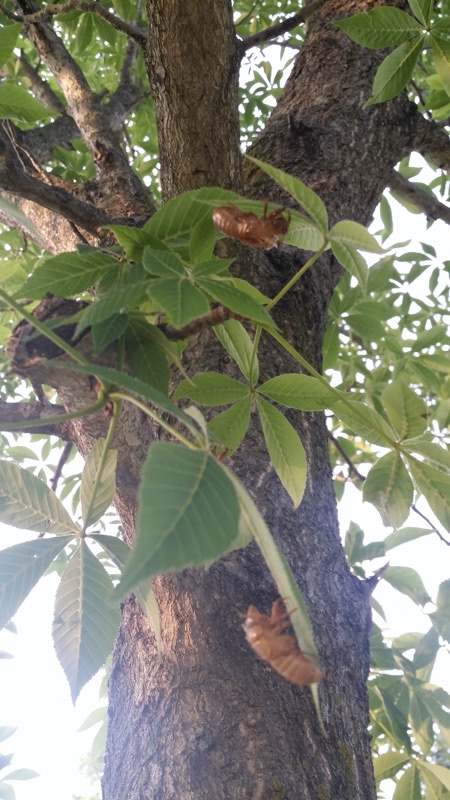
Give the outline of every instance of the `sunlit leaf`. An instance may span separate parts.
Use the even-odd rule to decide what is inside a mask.
[[[209,430],[227,450],[230,455],[238,448],[248,429],[250,420],[251,406],[251,397],[249,393],[245,398],[235,403],[229,408],[217,415],[209,422],[208,426]]]
[[[261,397],[257,397],[256,400],[267,448],[274,468],[283,485],[293,501],[294,507],[298,507],[305,491],[307,470],[305,450],[297,433],[285,416],[276,408]]]
[[[41,480],[28,471],[19,467],[11,462],[0,461],[0,521],[14,526],[31,531],[53,533],[65,533],[77,530],[78,526],[70,517],[61,502],[52,490]]]
[[[81,689],[96,673],[105,662],[107,657],[111,651],[118,632],[120,617],[119,610],[110,600],[113,587],[112,581],[102,564],[92,553],[83,539],[68,563],[58,588],[55,601],[55,613],[53,625],[53,640],[57,655],[69,683],[73,702],[77,698]]]
[[[417,571],[409,567],[390,566],[384,575],[384,580],[396,589],[407,596],[417,604],[422,606],[429,602],[431,598],[426,590],[422,579]]]
[[[397,95],[406,85],[412,74],[414,67],[423,47],[424,40],[424,36],[421,35],[412,40],[402,44],[386,57],[380,66],[376,74],[373,87],[373,94],[369,101],[365,104],[366,106],[388,100]]]
[[[59,536],[54,538],[38,539],[22,543],[0,550],[0,629],[8,622],[45,572],[50,564],[73,538],[72,536]]]
[[[258,381],[259,374],[258,354],[256,352],[253,357],[254,348],[252,340],[243,325],[239,322],[235,320],[230,320],[214,328],[215,334],[227,351],[236,362],[243,375],[254,384]]]
[[[177,399],[186,397],[198,403],[211,406],[224,405],[235,402],[244,398],[249,394],[248,387],[243,383],[223,374],[214,372],[198,373],[190,380],[185,380],[180,383],[174,394],[174,399]]]
[[[97,478],[105,447],[105,439],[101,436],[94,444],[86,460],[82,476],[80,496],[83,520],[86,527],[92,525],[100,519],[111,504],[115,494],[115,473],[117,461],[117,450],[109,449],[104,460],[101,478],[94,499],[93,494],[94,485]],[[87,517],[88,509],[90,510]]]
[[[401,440],[414,437],[423,433],[427,426],[427,410],[425,404],[421,398],[406,385],[401,379],[390,382],[383,391],[381,398],[383,406],[390,421],[393,426],[397,431]]]
[[[122,596],[149,577],[189,566],[204,564],[226,552],[237,535],[239,523],[239,507],[234,488],[224,468],[208,452],[188,450],[172,444],[158,442],[151,447],[143,469],[139,494],[139,505],[136,542],[118,588]]]
[[[378,460],[370,470],[363,485],[363,501],[371,502],[378,510],[383,520],[384,525],[398,528],[406,521],[413,501],[414,487],[398,450],[393,450]]]

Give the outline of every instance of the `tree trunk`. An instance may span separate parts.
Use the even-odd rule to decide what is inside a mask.
[[[301,436],[308,458],[307,490],[296,512],[270,464],[257,422],[253,423],[232,465],[252,494],[292,568],[307,601],[325,676],[318,689],[326,735],[320,727],[309,688],[291,685],[258,659],[245,642],[240,615],[252,604],[267,613],[277,592],[254,543],[204,570],[187,570],[154,581],[161,612],[162,637],[160,653],[145,615],[132,597],[124,603],[122,627],[114,655],[110,684],[109,729],[103,785],[104,800],[368,800],[375,797],[368,727],[367,679],[369,664],[370,605],[368,587],[349,573],[340,539],[329,459],[325,419],[323,413],[292,413],[289,417]],[[412,149],[416,130],[416,110],[403,96],[385,104],[364,109],[382,53],[357,46],[333,25],[333,20],[370,8],[370,3],[330,0],[309,22],[308,33],[278,106],[252,148],[252,154],[300,178],[322,197],[332,223],[345,218],[368,224],[396,163]],[[216,185],[238,189],[243,184],[247,195],[288,204],[290,200],[254,165],[242,167],[238,138],[238,87],[239,43],[234,36],[230,0],[154,0],[149,3],[147,62],[159,134],[164,200],[187,189]],[[85,187],[81,198],[105,212],[135,221],[153,208],[142,186],[134,198],[135,181],[120,154],[108,157],[116,143],[105,122],[105,110],[91,96],[86,82],[74,71],[78,87],[68,111],[80,128],[96,160],[96,181]],[[276,309],[276,322],[293,345],[319,370],[328,304],[342,270],[328,250]],[[133,540],[138,476],[149,442],[156,435],[139,411],[124,412],[114,446],[118,448],[117,506],[128,542]],[[305,254],[286,246],[266,254],[241,246],[236,249],[236,270],[272,297],[305,261]],[[69,411],[93,401],[88,377],[23,362],[16,356],[16,370],[57,387],[62,405]],[[233,367],[215,337],[203,331],[190,344],[184,356],[187,371],[210,369],[230,373]],[[267,337],[261,338],[261,379],[296,370],[298,366]],[[84,455],[106,428],[103,416],[73,422],[70,435]],[[54,42],[42,22],[30,38],[56,75]],[[68,217],[93,236],[86,205]],[[59,238],[52,241],[47,219],[48,246],[55,251],[62,249]],[[25,203],[35,200],[24,190]],[[112,351],[104,359],[115,364]],[[87,101],[81,110],[77,96]]]
[[[253,494],[307,598],[325,674],[319,693],[327,736],[320,730],[309,689],[291,686],[256,659],[244,641],[239,615],[252,603],[266,612],[277,594],[253,544],[205,570],[187,570],[155,581],[162,614],[162,643],[159,655],[147,623],[134,600],[125,604],[123,625],[116,649],[110,685],[110,723],[104,783],[105,800],[156,798],[263,800],[367,799],[375,796],[369,740],[367,691],[370,615],[367,587],[349,574],[340,542],[323,414],[292,415],[308,454],[308,491],[296,513],[269,464],[257,425],[253,425],[233,466]],[[364,110],[380,55],[357,46],[331,25],[333,19],[365,8],[333,1],[314,18],[281,100],[251,153],[301,178],[321,195],[333,222],[348,217],[367,225],[396,162],[411,148],[415,116],[404,97],[386,105]],[[190,111],[182,150],[177,137],[164,136],[163,167],[166,158],[172,178],[162,182],[166,195],[202,185],[236,185],[231,170],[228,182],[223,179],[223,163],[236,161],[229,152],[235,141],[231,134],[226,152],[221,139],[202,177],[195,165],[199,139],[205,153],[213,144],[197,115],[198,85],[192,95],[189,82],[174,96],[171,82],[199,68],[196,56],[179,48],[177,63],[172,62],[171,47],[184,33],[183,4],[170,2],[170,42],[159,36],[158,58],[162,64],[154,97],[159,128],[163,136],[177,117],[176,97],[180,96]],[[319,367],[328,302],[341,270],[328,253],[277,311],[277,323],[309,361]],[[271,296],[298,269],[301,255],[287,247],[263,256],[239,249],[238,270]],[[210,337],[202,336],[187,352],[188,367],[230,371],[223,353]],[[297,367],[267,339],[261,348],[262,380]],[[247,194],[287,202],[264,174],[250,166],[246,171]],[[203,96],[202,115],[229,120],[228,97],[218,92]],[[229,23],[224,23],[220,70],[234,76],[234,54],[228,43]],[[199,50],[206,54],[211,18],[206,12],[197,16],[196,37]],[[158,71],[150,38],[152,75]],[[206,60],[202,75],[210,75],[210,62]],[[159,3],[151,3],[155,20]],[[192,161],[185,163],[192,146]]]

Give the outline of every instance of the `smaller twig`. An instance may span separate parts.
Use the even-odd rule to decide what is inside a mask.
[[[71,441],[65,444],[57,465],[53,476],[50,481],[50,486],[55,493],[57,486],[58,482],[62,474],[63,468],[71,452],[73,445]]]
[[[210,310],[205,316],[192,321],[178,329],[164,323],[159,324],[157,327],[165,334],[168,339],[174,341],[186,339],[204,330],[209,329],[230,319],[243,320],[242,316],[221,305]]]
[[[247,14],[240,20],[238,24],[235,24],[235,28],[245,23],[251,17],[257,6],[260,1],[261,0],[255,0],[255,1]]]
[[[22,20],[21,16],[17,15],[10,11],[1,3],[0,4],[0,10],[2,14],[12,21],[19,22],[23,21]]]
[[[356,467],[353,462],[339,442],[328,429],[328,437],[336,449],[342,457],[349,467],[350,470],[355,476],[358,480],[363,481],[365,480],[365,476],[360,473]]]
[[[448,546],[450,546],[450,541],[446,540],[446,539],[441,533],[438,529],[431,521],[431,520],[419,510],[414,503],[411,507],[414,512],[423,519],[436,534],[441,541]]]
[[[27,23],[35,23],[52,16],[74,10],[77,10],[83,13],[93,13],[105,19],[111,26],[130,37],[141,46],[145,45],[147,38],[146,33],[136,25],[127,22],[118,17],[96,2],[84,2],[81,0],[67,0],[67,2],[61,4],[55,3],[47,5],[38,11],[31,14],[12,15],[8,14],[8,18]],[[6,14],[6,12],[0,5],[0,9]]]
[[[269,27],[264,30],[243,39],[240,44],[241,55],[252,47],[259,46],[281,35],[306,22],[330,0],[314,0],[308,6],[292,15],[282,22]]]
[[[393,172],[389,181],[388,186],[392,191],[397,193],[407,200],[415,205],[419,209],[426,214],[427,218],[434,220],[441,220],[450,225],[450,207],[439,201],[433,194],[429,194],[402,176],[397,172]]]

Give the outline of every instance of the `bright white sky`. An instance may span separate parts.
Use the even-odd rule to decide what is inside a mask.
[[[39,797],[49,800],[72,800],[72,793],[88,796],[90,790],[79,778],[80,756],[88,751],[93,729],[84,734],[78,734],[77,729],[93,708],[98,705],[99,679],[95,678],[83,691],[75,709],[72,705],[67,683],[55,656],[51,639],[52,604],[57,582],[57,575],[51,575],[37,586],[14,618],[20,635],[15,636],[5,631],[0,632],[0,650],[11,652],[15,658],[0,661],[0,725],[18,726],[18,732],[0,745],[0,751],[4,753],[14,752],[13,768],[25,767],[36,770],[42,777],[26,782],[14,782],[17,800],[34,800]],[[450,576],[450,550],[434,534],[422,539],[392,551],[389,562],[393,565],[411,566],[419,571],[430,595],[434,597],[439,583]],[[389,630],[395,635],[408,631],[427,631],[430,619],[410,601],[382,581],[375,595],[388,614]],[[395,203],[395,241],[404,241],[411,235],[413,227],[416,238],[409,249],[416,249],[415,242],[428,241],[441,250],[440,259],[447,258],[448,229],[438,222],[428,232],[423,217],[409,215]],[[369,540],[382,539],[386,532],[377,513],[370,504],[362,505],[359,493],[352,487],[347,487],[345,500],[340,506],[342,532],[346,530],[351,519],[358,523],[366,533]],[[433,680],[450,691],[448,653],[441,652]],[[3,526],[0,530],[0,549],[35,536]],[[421,527],[420,518],[413,516],[408,524]]]

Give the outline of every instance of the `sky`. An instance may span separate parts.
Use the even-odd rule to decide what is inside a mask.
[[[19,727],[14,736],[0,744],[0,751],[4,753],[14,752],[13,768],[26,767],[41,773],[39,778],[14,784],[17,800],[34,800],[38,796],[50,800],[72,800],[73,792],[87,797],[89,789],[80,777],[80,757],[89,750],[94,729],[83,734],[77,733],[78,728],[91,711],[101,703],[98,699],[99,678],[94,678],[82,691],[75,708],[72,704],[67,683],[54,651],[51,639],[52,606],[58,578],[54,573],[44,579],[33,591],[14,618],[19,635],[0,631],[0,649],[12,653],[14,658],[0,660],[0,726],[9,725]],[[435,596],[438,584],[450,576],[450,549],[433,534],[390,552],[390,565],[412,566],[420,572],[430,596]],[[408,631],[426,631],[429,627],[429,617],[408,599],[381,580],[375,595],[388,614],[387,632],[396,635]],[[359,492],[349,485],[339,509],[343,534],[352,519],[366,532],[368,541],[381,539],[387,534],[375,509],[368,504],[362,505]],[[428,241],[440,250],[440,258],[447,258],[448,229],[438,222],[427,232],[424,218],[417,216],[413,219],[416,241]],[[399,241],[409,238],[412,228],[411,216],[395,203],[395,240]],[[450,690],[449,653],[441,652],[432,680]],[[0,526],[0,548],[34,538],[34,534]],[[425,525],[413,515],[408,523],[418,528]],[[383,562],[373,562],[375,570]]]

